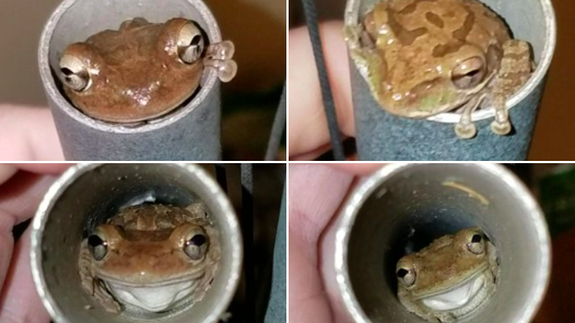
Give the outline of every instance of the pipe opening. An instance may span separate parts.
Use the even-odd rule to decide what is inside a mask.
[[[96,124],[100,127],[109,127],[114,128],[118,131],[134,129],[141,131],[148,131],[148,124],[165,124],[182,117],[205,100],[217,83],[217,73],[212,69],[204,68],[198,87],[175,108],[158,116],[151,116],[141,121],[108,121],[89,116],[76,107],[65,92],[63,83],[60,78],[60,60],[64,51],[69,45],[79,42],[84,42],[89,37],[106,30],[118,30],[124,21],[137,17],[141,17],[152,23],[164,23],[173,18],[181,17],[195,21],[200,27],[200,31],[205,40],[206,46],[221,41],[220,31],[214,18],[209,10],[201,0],[169,0],[162,6],[162,10],[158,10],[156,2],[151,0],[142,0],[136,5],[122,1],[110,1],[104,4],[86,0],[68,0],[60,6],[51,18],[44,33],[40,53],[40,61],[44,79],[53,94],[59,96],[58,102],[64,104],[62,108],[86,124]]]
[[[441,236],[455,233],[466,228],[479,227],[496,247],[500,271],[496,293],[482,305],[458,321],[473,322],[526,322],[519,319],[525,315],[525,304],[538,304],[537,293],[546,283],[548,269],[544,264],[548,260],[547,247],[540,239],[538,226],[543,225],[533,220],[537,215],[524,200],[532,198],[521,194],[511,186],[519,183],[502,182],[501,178],[472,164],[429,164],[425,165],[409,165],[400,169],[378,183],[356,210],[356,216],[350,232],[346,260],[350,285],[361,309],[372,322],[426,322],[400,304],[397,294],[396,264],[401,257],[419,251]],[[520,267],[521,275],[516,274]]]
[[[227,202],[222,201],[223,196],[214,190],[199,171],[173,164],[109,164],[84,166],[83,170],[77,172],[76,177],[61,188],[59,196],[53,200],[47,212],[49,218],[41,234],[41,270],[48,294],[53,301],[49,306],[56,306],[62,317],[58,317],[57,322],[127,322],[143,320],[149,320],[179,323],[183,322],[200,323],[211,322],[215,311],[221,311],[227,304],[233,295],[237,281],[239,267],[238,259],[241,255],[235,215]],[[216,239],[212,242],[218,245],[221,251],[214,279],[211,285],[199,300],[186,299],[167,311],[154,313],[127,306],[124,311],[118,314],[109,313],[90,295],[83,289],[79,271],[80,244],[98,225],[104,223],[106,219],[116,215],[125,207],[148,203],[181,206],[185,206],[198,201],[202,201],[209,213],[209,218],[216,232]]]

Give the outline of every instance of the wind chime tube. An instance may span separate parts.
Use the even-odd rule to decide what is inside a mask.
[[[117,30],[123,21],[137,17],[142,17],[151,22],[160,23],[175,17],[183,17],[196,21],[206,33],[210,43],[220,42],[222,38],[217,22],[204,2],[200,0],[166,0],[159,5],[157,1],[150,0],[130,1],[113,0],[102,2],[86,0],[66,0],[59,5],[46,24],[42,34],[38,55],[40,74],[56,125],[66,160],[123,160],[127,161],[146,160],[221,160],[220,125],[221,113],[220,82],[214,69],[205,69],[201,82],[201,88],[193,98],[169,114],[139,124],[131,125],[106,122],[92,118],[75,108],[66,97],[55,72],[59,70],[59,59],[65,48],[72,43],[84,41],[90,36],[107,29]]]
[[[550,237],[543,213],[528,189],[505,167],[495,164],[399,164],[387,165],[361,182],[344,203],[336,220],[325,236],[322,247],[325,256],[322,263],[324,285],[328,290],[338,322],[378,323],[389,322],[419,323],[424,321],[400,304],[397,295],[396,263],[402,256],[419,250],[437,238],[469,227],[480,227],[497,249],[500,271],[495,294],[464,319],[469,323],[489,323],[494,322],[527,323],[532,320],[543,299],[550,278],[551,254]],[[519,267],[522,274],[516,274]]]
[[[89,323],[103,322],[120,323],[144,320],[171,323],[215,323],[224,314],[234,295],[240,279],[243,255],[242,239],[238,219],[227,196],[211,176],[199,166],[186,164],[80,164],[70,168],[51,187],[41,203],[33,222],[31,237],[31,269],[37,290],[46,309],[56,323],[84,322]],[[221,252],[213,282],[201,300],[181,304],[171,311],[155,313],[139,311],[127,308],[120,314],[109,313],[91,296],[83,288],[79,273],[79,251],[82,240],[97,226],[126,206],[145,202],[184,206],[200,201],[205,204],[214,227],[218,233]]]

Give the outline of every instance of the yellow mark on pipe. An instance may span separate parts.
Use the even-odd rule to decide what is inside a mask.
[[[486,198],[481,194],[469,187],[454,181],[446,181],[442,183],[442,185],[453,188],[458,189],[465,192],[469,194],[469,196],[478,200],[483,204],[485,205],[489,205],[489,202],[487,198]]]

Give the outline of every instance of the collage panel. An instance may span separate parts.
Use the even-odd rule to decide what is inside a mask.
[[[46,0],[33,4],[16,0],[5,0],[0,5],[0,160],[13,161],[258,161],[286,161],[286,108],[284,91],[286,75],[286,0],[271,1],[257,0],[236,1],[214,0],[109,0],[104,2],[89,0]]]
[[[0,164],[0,312],[0,322],[55,323],[90,322],[118,322],[153,321],[179,323],[201,323],[286,322],[286,233],[285,164],[177,164],[86,163],[82,164]]]
[[[413,0],[304,0],[290,1],[289,66],[289,160],[430,161],[570,161],[575,159],[575,152],[569,144],[575,137],[570,121],[574,116],[563,93],[574,88],[569,80],[575,69],[575,65],[570,62],[573,52],[569,31],[575,26],[572,17],[575,7],[572,2],[545,0],[441,0],[435,1]]]
[[[175,323],[485,323],[490,322],[535,323],[575,322],[573,311],[575,223],[575,166],[573,110],[566,107],[575,67],[571,62],[575,2],[550,0],[46,0],[33,3],[3,0],[0,4],[0,323],[154,322]]]
[[[376,323],[399,322],[529,322],[544,323],[573,321],[571,292],[575,285],[575,275],[572,270],[575,238],[575,164],[516,164],[470,163],[311,164],[291,163],[289,167],[289,322],[341,323],[346,322]]]

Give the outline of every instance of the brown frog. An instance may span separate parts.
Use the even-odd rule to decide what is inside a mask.
[[[142,18],[136,18],[122,23],[118,31],[106,30],[92,36],[84,42],[72,44],[63,52],[60,62],[60,76],[63,81],[65,93],[76,107],[91,117],[109,122],[126,123],[138,122],[161,116],[173,110],[197,91],[205,67],[215,69],[220,80],[224,82],[230,81],[236,76],[237,66],[232,59],[234,52],[234,44],[229,41],[209,44],[198,24],[193,21],[182,18],[175,18],[163,23],[150,23]]]
[[[133,308],[139,311],[156,312],[167,311],[182,303],[200,301],[210,287],[218,266],[221,252],[218,233],[210,222],[207,210],[203,203],[195,203],[185,208],[158,204],[146,204],[126,208],[100,225],[82,242],[79,259],[80,275],[84,289],[107,311],[117,313],[126,308]]]
[[[401,304],[411,312],[430,322],[452,322],[471,313],[487,301],[496,291],[499,274],[499,268],[495,246],[488,240],[479,228],[470,228],[458,232],[452,235],[447,235],[433,241],[430,245],[416,253],[405,256],[398,261],[396,271],[398,282],[398,296]]]
[[[459,138],[473,138],[477,131],[471,117],[476,108],[495,107],[495,119],[491,125],[492,131],[499,135],[507,135],[512,130],[505,101],[523,86],[530,77],[533,66],[529,45],[524,41],[512,39],[509,30],[501,18],[478,0],[388,0],[376,4],[367,14],[360,26],[346,26],[345,33],[352,58],[365,78],[376,101],[388,112],[400,116],[414,118],[426,118],[443,112],[456,111],[462,115],[454,130]]]

